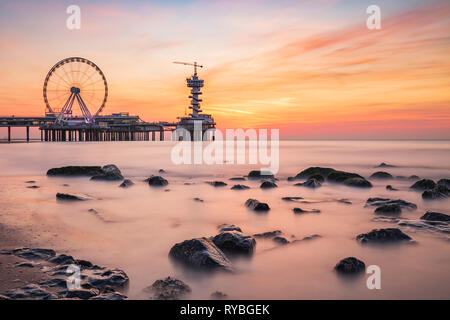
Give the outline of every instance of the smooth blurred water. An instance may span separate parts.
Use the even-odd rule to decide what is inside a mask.
[[[401,228],[418,243],[376,247],[359,245],[355,240],[356,235],[376,228],[397,226],[391,223],[373,222],[373,208],[363,208],[367,198],[376,196],[407,200],[417,204],[419,210],[402,212],[402,217],[417,220],[427,209],[449,214],[450,200],[423,201],[420,193],[408,189],[412,182],[406,180],[372,181],[374,187],[369,190],[326,184],[315,190],[295,186],[285,179],[310,166],[325,166],[358,173],[366,177],[380,170],[403,176],[418,175],[436,180],[450,177],[450,143],[446,141],[281,141],[280,146],[280,167],[276,189],[261,190],[257,181],[228,181],[230,177],[246,175],[250,170],[260,168],[254,165],[175,165],[169,160],[173,142],[52,143],[0,144],[0,222],[17,225],[41,247],[53,248],[97,264],[124,269],[130,277],[129,298],[146,298],[141,289],[168,275],[178,277],[194,289],[190,298],[208,299],[212,292],[220,290],[237,299],[345,299],[350,298],[385,299],[450,298],[450,243],[448,234]],[[233,261],[239,271],[234,274],[196,274],[173,265],[168,256],[169,249],[176,243],[188,239],[217,234],[217,224],[232,223],[241,227],[246,235],[280,229],[289,241],[318,233],[321,238],[280,247],[271,240],[258,239],[255,255],[250,259]],[[136,183],[129,189],[119,188],[117,182],[90,181],[86,178],[46,177],[48,168],[70,165],[103,165],[115,163],[125,176]],[[368,290],[366,286],[367,275],[353,280],[341,278],[333,271],[334,264],[348,256],[355,256],[369,265],[375,264],[382,268],[382,290]],[[77,203],[62,203],[55,200],[55,192],[84,193],[96,199]],[[142,180],[161,169],[168,171],[164,175],[170,184],[163,188],[151,188]],[[249,197],[269,203],[271,210],[267,215],[255,214],[243,205]],[[321,214],[294,215],[292,207],[321,209]],[[297,203],[280,200],[286,196],[302,196],[313,203]],[[221,180],[229,184],[223,188],[216,188],[205,183],[212,180]],[[252,189],[239,191],[229,189],[234,183],[247,184]],[[40,189],[27,189],[26,180],[35,180]],[[373,168],[381,162],[395,164],[396,168]],[[386,183],[400,189],[395,192],[385,190]],[[334,201],[342,198],[350,199],[351,205]],[[97,209],[99,216],[88,212],[90,208]],[[196,196],[205,202],[193,201]]]

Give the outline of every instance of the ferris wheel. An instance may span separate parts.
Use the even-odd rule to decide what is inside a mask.
[[[43,95],[46,106],[46,112],[57,116],[56,122],[65,121],[73,117],[82,117],[86,123],[94,123],[94,117],[100,114],[104,108],[107,100],[108,90],[106,79],[100,68],[92,62],[84,58],[78,57],[70,57],[60,61],[51,68],[45,79],[43,89]]]

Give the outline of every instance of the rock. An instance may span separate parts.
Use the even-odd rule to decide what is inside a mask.
[[[187,294],[191,293],[191,288],[181,280],[169,277],[162,280],[157,280],[150,286],[144,289],[145,292],[152,294],[152,298],[158,300],[178,300],[185,297]]]
[[[103,293],[93,297],[88,300],[123,300],[127,299],[127,296],[124,295],[117,292],[106,292],[108,293]]]
[[[188,266],[196,269],[233,271],[232,264],[221,250],[216,246],[212,240],[203,237],[184,241],[176,244],[172,247],[168,255],[175,260]]]
[[[368,178],[372,179],[381,180],[393,179],[393,176],[387,172],[379,171],[374,173]]]
[[[248,173],[248,179],[273,179],[274,177],[273,173],[269,171],[254,170]]]
[[[224,182],[220,181],[209,181],[211,182],[206,182],[209,184],[215,187],[222,187],[228,185]]]
[[[37,284],[29,284],[25,286],[20,288],[19,288],[7,291],[5,295],[12,299],[41,299],[39,300],[55,299],[56,297],[51,293],[44,288]]]
[[[27,180],[29,181],[25,181],[25,183],[32,184],[36,183],[36,181],[32,180]]]
[[[28,186],[25,188],[33,189],[37,189],[41,187],[34,185],[32,186]]]
[[[162,177],[160,176],[153,176],[145,180],[151,186],[164,186],[168,185],[168,181]]]
[[[388,198],[379,198],[375,197],[377,198],[369,198],[366,202],[366,207],[369,206],[379,207],[387,205],[399,205],[402,209],[406,209],[413,210],[417,209],[417,206],[413,203],[408,202],[400,199],[396,200],[392,200]]]
[[[376,222],[396,223],[398,223],[400,221],[399,218],[395,217],[383,216],[379,216],[372,219],[371,220],[371,221]]]
[[[107,287],[118,288],[122,288],[127,286],[129,282],[129,278],[125,272],[119,269],[109,269],[105,271],[103,270],[96,271],[93,275],[88,277],[88,282],[92,287],[97,289],[102,290]]]
[[[430,190],[435,188],[436,187],[436,183],[432,180],[428,179],[423,179],[414,183],[410,188],[418,190]]]
[[[450,215],[445,214],[437,212],[428,211],[419,219],[430,221],[435,221],[450,222]]]
[[[399,222],[398,223],[399,226],[407,227],[411,227],[420,229],[424,229],[430,231],[439,232],[449,234],[450,232],[450,227],[448,222],[440,221],[412,220],[404,220]]]
[[[227,294],[224,293],[219,291],[216,291],[214,292],[210,295],[211,299],[222,300],[222,299],[226,299],[228,297]]]
[[[367,243],[390,243],[394,242],[413,241],[407,234],[403,233],[400,229],[396,228],[387,228],[385,229],[374,229],[368,233],[358,235],[356,238],[359,242],[364,244]]]
[[[438,185],[442,185],[448,187],[446,188],[450,188],[450,179],[440,179],[437,183]]]
[[[276,231],[271,231],[262,233],[254,234],[253,237],[258,238],[273,238],[273,237],[281,235],[283,233],[279,230],[274,230]]]
[[[134,186],[134,182],[133,181],[129,179],[126,179],[118,186],[122,188],[127,188],[132,186],[133,184]]]
[[[78,259],[76,261],[75,259],[75,264],[78,264],[76,265],[83,267],[81,268],[85,268],[88,269],[93,267],[93,265],[90,261]]]
[[[303,197],[297,197],[293,196],[295,197],[283,197],[282,200],[287,201],[294,201],[304,199]]]
[[[289,243],[289,242],[286,238],[279,236],[277,236],[272,239],[272,240],[277,243],[283,245],[285,245]]]
[[[381,164],[375,167],[376,168],[391,168],[396,167],[396,166],[384,163],[383,161]]]
[[[67,288],[67,281],[66,279],[58,278],[53,278],[51,279],[39,282],[39,285],[46,287],[54,287]]]
[[[345,199],[338,199],[336,200],[337,202],[351,205],[353,203],[349,200],[344,198]]]
[[[316,174],[311,176],[307,179],[309,180],[314,179],[319,182],[322,183],[326,180],[325,179],[322,175],[318,174]]]
[[[233,190],[242,190],[249,189],[250,187],[245,185],[237,184],[234,185],[230,188]]]
[[[354,178],[350,178],[343,181],[342,183],[347,186],[363,188],[371,188],[372,186],[372,184],[368,181],[363,178],[356,177]]]
[[[55,251],[51,249],[46,249],[36,248],[32,249],[28,248],[22,248],[18,249],[15,249],[10,251],[10,253],[21,258],[34,261],[41,260],[47,260],[52,257],[56,255]]]
[[[159,172],[161,174],[168,173],[163,169],[159,169],[158,173]]]
[[[244,181],[246,180],[245,177],[233,177],[228,180],[232,181]]]
[[[375,213],[380,214],[395,214],[393,215],[399,214],[401,213],[401,209],[400,205],[396,204],[387,204],[378,207],[375,209]]]
[[[268,181],[263,181],[261,185],[260,184],[260,188],[265,189],[274,188],[278,187],[274,182]]]
[[[204,202],[204,200],[200,198],[196,197],[192,199],[195,201],[200,202]]]
[[[297,179],[294,177],[289,177],[288,176],[287,181],[294,181]]]
[[[343,184],[348,186],[357,187],[372,187],[371,183],[358,174],[341,171],[336,170],[332,168],[315,167],[311,167],[296,175],[296,179],[308,179],[316,175],[320,175],[326,178],[327,181],[337,183]]]
[[[18,263],[20,262],[16,263],[16,267],[30,268],[34,268],[35,265],[32,263],[26,262]]]
[[[60,255],[53,257],[47,260],[48,262],[60,265],[74,264],[75,262],[75,261],[72,256],[67,255],[63,254],[60,254]]]
[[[390,185],[387,185],[386,188],[387,190],[394,191],[398,191],[398,189],[394,188]]]
[[[60,292],[60,295],[65,298],[71,299],[76,298],[80,299],[85,300],[89,299],[95,296],[99,295],[100,291],[97,289],[72,289],[66,291]]]
[[[310,210],[306,210],[296,207],[297,208],[293,208],[293,212],[296,214],[311,213],[320,213],[321,211],[322,210],[314,209]]]
[[[103,173],[101,174],[95,175],[91,177],[91,180],[99,180],[112,181],[123,180],[124,178],[121,173],[121,172],[118,167],[112,164],[108,165],[104,165],[102,169]]]
[[[247,207],[255,211],[263,212],[264,211],[269,211],[270,209],[269,205],[266,203],[259,202],[258,200],[252,199],[248,199],[245,204]]]
[[[217,247],[227,254],[240,254],[251,255],[253,252],[256,245],[256,241],[250,236],[243,235],[241,232],[235,231],[224,231],[217,235],[211,239]]]
[[[412,180],[420,180],[420,177],[416,175],[412,175],[407,179]]]
[[[317,188],[321,186],[322,184],[321,182],[313,178],[311,178],[306,181],[307,182],[301,183],[297,183],[293,185],[298,186],[302,186],[312,188]]]
[[[320,238],[323,236],[316,234],[312,234],[314,235],[307,236],[300,240],[302,241],[306,241],[315,239]],[[299,241],[298,239],[297,241]]]
[[[229,231],[233,231],[242,232],[241,228],[236,226],[233,224],[222,224],[217,227],[218,228],[220,232]]]
[[[422,198],[427,200],[442,199],[447,198],[449,195],[449,191],[450,191],[446,186],[441,184],[442,185],[437,184],[436,187],[431,190],[427,190],[422,193]]]
[[[83,195],[79,195],[64,193],[57,193],[56,196],[57,200],[70,201],[84,201],[92,199]]]
[[[65,166],[67,167],[53,168],[47,171],[47,175],[50,176],[91,176],[100,175],[104,173],[103,169],[99,166]]]
[[[343,259],[337,263],[334,269],[339,273],[347,275],[352,275],[362,273],[366,272],[365,271],[365,263],[358,259],[354,257],[348,257],[344,259]]]

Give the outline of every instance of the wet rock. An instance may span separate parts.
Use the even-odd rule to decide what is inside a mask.
[[[312,234],[314,235],[306,236],[302,239],[300,240],[296,240],[299,241],[306,241],[315,239],[320,238],[323,236],[316,234]]]
[[[54,287],[67,288],[67,281],[66,279],[58,278],[53,278],[51,279],[39,282],[39,286],[40,285],[44,287],[49,287],[53,288]]]
[[[117,292],[106,292],[108,293],[103,293],[95,296],[89,299],[90,300],[123,300],[127,299],[127,296],[124,295]]]
[[[47,171],[47,175],[50,176],[90,176],[101,175],[104,173],[103,169],[99,166],[64,166],[66,167],[54,168],[53,168]]]
[[[46,260],[56,255],[55,251],[51,249],[33,248],[35,249],[27,248],[22,248],[18,249],[15,249],[10,251],[10,253],[21,258],[34,261],[42,260]]]
[[[319,174],[316,174],[311,176],[307,179],[309,180],[313,179],[321,183],[323,183],[325,180],[324,176],[323,176]]]
[[[331,168],[315,167],[310,167],[297,174],[295,177],[297,179],[308,179],[313,176],[315,175],[319,175],[325,178],[327,178],[329,174],[336,171],[336,170]]]
[[[253,237],[258,238],[273,238],[273,237],[281,235],[283,233],[279,230],[274,230],[276,231],[271,231],[262,233],[254,234]]]
[[[363,178],[355,177],[354,178],[350,178],[343,181],[342,184],[346,185],[347,186],[363,188],[371,188],[372,186],[372,184],[368,181]]]
[[[407,179],[412,180],[420,180],[420,177],[416,175],[412,175]]]
[[[301,183],[297,183],[293,185],[298,186],[302,186],[310,188],[317,188],[321,186],[322,184],[321,182],[313,178],[311,178],[306,181],[307,182]]]
[[[260,184],[260,188],[265,189],[274,188],[278,187],[274,182],[270,181],[263,181],[261,185]]]
[[[396,215],[401,213],[401,209],[400,205],[396,204],[388,204],[377,207],[375,210],[375,213],[380,214],[392,214]]]
[[[168,173],[163,169],[159,169],[158,173],[159,172],[161,174]]]
[[[393,179],[393,176],[390,174],[386,172],[382,171],[379,171],[374,173],[368,178],[376,180],[382,180]]]
[[[150,286],[144,289],[144,291],[151,294],[153,299],[160,300],[178,300],[183,298],[191,292],[191,288],[181,280],[176,279],[169,277],[161,280],[157,280]]]
[[[448,188],[450,188],[450,179],[440,179],[437,183],[438,185],[442,185]]]
[[[145,180],[151,186],[164,186],[168,185],[168,181],[162,177],[160,176],[153,176]]]
[[[37,182],[33,180],[27,180],[29,181],[25,181],[25,183],[33,184]]]
[[[330,182],[338,183],[354,187],[372,187],[371,183],[358,174],[341,171],[336,170],[332,168],[315,167],[311,167],[295,175],[296,179],[309,179],[315,175],[319,175],[323,177]]]
[[[97,180],[112,181],[123,180],[124,178],[121,173],[121,172],[118,167],[112,164],[107,165],[103,166],[102,171],[103,171],[101,174],[95,175],[91,177],[91,180]]]
[[[204,200],[200,198],[196,197],[192,199],[195,201],[200,202],[204,202]]]
[[[383,162],[379,165],[375,167],[378,168],[392,168],[397,166],[391,165]]]
[[[228,180],[232,181],[244,181],[246,180],[245,177],[233,177]]]
[[[214,291],[216,292],[213,292],[210,296],[211,299],[222,300],[227,298],[228,296],[228,295],[224,293],[219,291]]]
[[[435,188],[436,187],[436,183],[432,180],[428,179],[423,179],[414,183],[410,188],[417,190],[430,190]]]
[[[75,194],[61,193],[57,193],[56,196],[57,200],[70,201],[84,201],[92,199],[88,197],[83,195]]]
[[[398,189],[394,188],[390,185],[387,185],[386,188],[387,190],[392,191],[398,191]]]
[[[293,212],[296,214],[313,213],[320,213],[321,211],[322,210],[314,209],[310,210],[306,210],[296,207],[297,208],[293,208]]]
[[[344,198],[345,199],[338,199],[336,200],[337,202],[351,205],[353,203],[349,200]]]
[[[448,197],[450,192],[450,191],[445,185],[441,185],[437,184],[436,187],[431,190],[427,190],[422,193],[422,198],[428,200],[440,199],[444,199]]]
[[[88,269],[93,267],[94,265],[89,261],[80,259],[76,259],[78,260],[75,260],[75,264],[76,264],[81,267],[84,268]]]
[[[288,176],[287,181],[294,181],[297,179],[294,177],[289,177]]]
[[[127,286],[129,282],[129,278],[125,272],[119,269],[109,269],[105,271],[101,270],[96,272],[91,276],[88,277],[88,283],[94,288],[102,290],[107,287],[118,288],[122,288]]]
[[[402,209],[406,209],[413,210],[417,209],[417,206],[413,203],[408,202],[400,199],[394,200],[387,198],[380,198],[376,197],[374,198],[369,198],[366,202],[366,207],[370,206],[379,207],[387,205],[399,205]]]
[[[398,223],[400,221],[398,217],[386,216],[379,216],[374,218],[370,221],[377,222],[395,223]]]
[[[223,187],[227,185],[225,182],[221,181],[209,181],[211,182],[206,182],[209,184],[215,187]]]
[[[30,284],[23,287],[7,291],[5,295],[12,299],[55,299],[56,297],[51,293],[44,288],[37,284]]]
[[[16,267],[29,268],[34,268],[35,265],[32,263],[27,262],[24,262],[20,263],[16,263]]]
[[[253,170],[254,171],[250,171],[248,175],[248,179],[273,179],[274,177],[273,173],[269,171]]]
[[[234,185],[230,188],[233,190],[242,190],[249,189],[250,187],[245,185],[237,184]]]
[[[252,199],[248,199],[245,204],[248,208],[253,209],[251,210],[262,212],[269,211],[270,209],[269,205],[266,203],[259,202],[258,200]]]
[[[403,233],[400,229],[396,228],[387,228],[385,229],[374,229],[370,232],[361,234],[356,237],[357,241],[364,244],[367,243],[387,243],[413,241],[407,234]]]
[[[100,291],[97,289],[74,289],[65,291],[59,293],[59,295],[65,298],[71,299],[76,298],[84,300],[86,300],[98,295],[99,295]]]
[[[450,233],[450,227],[448,222],[438,221],[415,220],[404,220],[399,222],[398,223],[399,226],[416,228],[418,229],[422,229],[430,231],[445,233]]]
[[[217,247],[227,254],[245,254],[247,255],[252,254],[256,245],[256,241],[250,236],[243,235],[241,232],[235,231],[224,231],[217,235],[211,239]]]
[[[292,196],[294,197],[283,197],[282,200],[287,201],[293,201],[305,199],[302,197],[298,197]]]
[[[60,255],[53,257],[47,260],[48,262],[61,265],[74,264],[75,262],[75,261],[72,256],[71,256],[64,254],[60,254]]]
[[[34,185],[32,186],[28,186],[25,188],[33,189],[37,189],[41,187]]]
[[[450,215],[445,214],[437,212],[428,211],[419,219],[430,221],[435,221],[450,222]]]
[[[127,188],[132,186],[133,184],[134,186],[134,182],[133,181],[129,179],[126,179],[118,186],[122,188]]]
[[[285,245],[289,243],[290,243],[286,238],[279,236],[277,236],[272,239],[272,240],[278,244]]]
[[[218,228],[220,232],[231,231],[233,231],[242,232],[241,228],[232,224],[222,224],[217,227]]]
[[[222,251],[216,246],[212,240],[203,237],[184,241],[176,244],[172,247],[168,255],[175,260],[188,266],[196,269],[233,271],[231,263]]]
[[[365,271],[365,263],[362,261],[354,257],[348,257],[344,259],[343,259],[337,263],[334,269],[339,273],[347,275],[352,275],[362,273],[366,272]]]

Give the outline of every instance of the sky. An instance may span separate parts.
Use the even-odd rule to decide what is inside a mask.
[[[128,112],[146,121],[172,121],[185,114],[189,101],[185,78],[193,74],[190,67],[174,64],[173,61],[197,61],[205,67],[198,74],[204,81],[202,110],[214,116],[219,129],[234,128],[280,128],[280,137],[287,139],[450,139],[450,1],[405,1],[277,0],[118,1],[0,1],[0,116],[41,116],[45,111],[42,88],[46,74],[55,63],[67,57],[78,56],[91,60],[101,68],[108,82],[109,96],[103,113]],[[81,27],[78,31],[66,28],[67,6],[77,4],[81,10]],[[369,30],[365,24],[369,16],[365,11],[369,5],[379,5],[381,12],[381,30]]]

